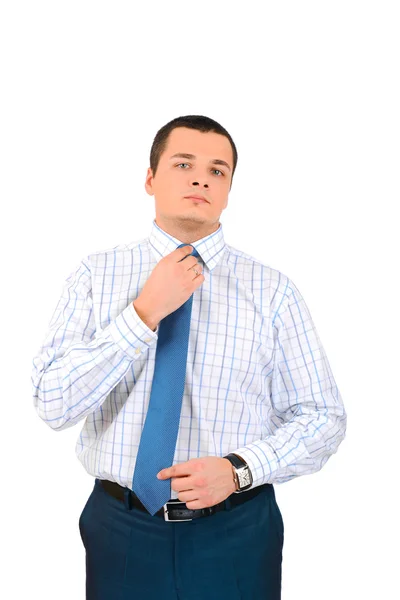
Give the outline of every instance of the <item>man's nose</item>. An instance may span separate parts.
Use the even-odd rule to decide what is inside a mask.
[[[198,178],[195,182],[194,180],[191,185],[195,186],[199,186],[200,184]],[[207,188],[208,188],[208,184],[206,183],[204,183],[204,187]]]

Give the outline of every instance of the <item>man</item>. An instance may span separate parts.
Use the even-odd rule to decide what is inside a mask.
[[[345,437],[346,413],[325,354],[306,305],[297,287],[287,276],[225,243],[220,217],[227,204],[237,160],[236,146],[228,132],[214,120],[199,115],[176,118],[159,130],[153,142],[145,185],[148,195],[154,195],[156,216],[147,238],[88,256],[67,280],[44,342],[34,361],[33,384],[35,406],[41,418],[57,432],[85,420],[75,450],[85,469],[95,478],[94,488],[80,516],[79,527],[86,553],[86,591],[88,599],[107,600],[134,598],[278,600],[281,596],[281,569],[284,528],[272,485],[320,470]]]

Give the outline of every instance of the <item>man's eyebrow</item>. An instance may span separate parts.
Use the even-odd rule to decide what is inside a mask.
[[[196,158],[196,156],[192,154],[188,153],[176,153],[170,157],[170,160],[176,158],[185,158],[191,160],[197,159]],[[210,161],[213,164],[226,166],[231,172],[231,168],[227,162],[220,159],[214,159]]]

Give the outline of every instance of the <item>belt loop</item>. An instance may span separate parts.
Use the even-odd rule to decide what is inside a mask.
[[[131,490],[129,488],[125,487],[124,492],[124,503],[125,507],[127,510],[131,510],[132,508],[131,494]]]

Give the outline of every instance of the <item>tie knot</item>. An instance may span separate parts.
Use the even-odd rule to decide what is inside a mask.
[[[191,255],[196,257],[200,257],[200,255],[196,249],[195,249],[193,245],[189,244],[191,245],[193,249],[190,255],[187,255],[189,256]],[[178,248],[181,247],[189,245],[184,243],[177,246]]]

